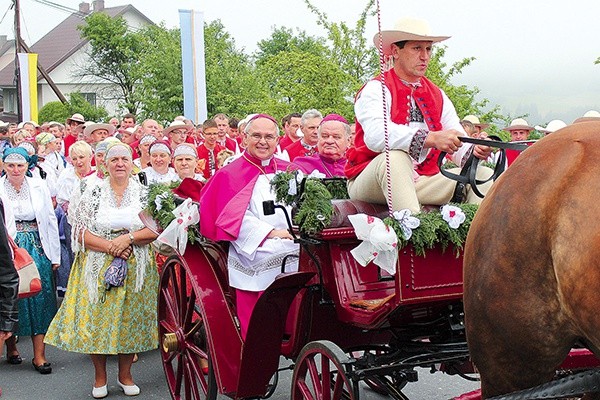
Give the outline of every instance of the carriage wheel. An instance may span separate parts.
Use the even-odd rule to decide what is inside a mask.
[[[185,400],[216,399],[217,393],[216,381],[207,346],[203,318],[199,308],[196,304],[197,296],[190,282],[187,268],[182,263],[178,256],[172,256],[165,262],[160,282],[158,309],[159,336],[163,366],[171,395],[174,400]],[[207,370],[204,365],[208,365],[208,374],[203,373]]]
[[[295,366],[292,379],[292,400],[336,400],[340,399],[351,400],[359,400],[358,386],[352,384],[345,372],[351,359],[347,357],[341,349],[333,343],[328,341],[318,341],[307,344],[301,351]]]

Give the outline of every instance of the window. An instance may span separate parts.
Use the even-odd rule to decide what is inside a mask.
[[[93,106],[96,106],[96,93],[80,93],[88,103],[89,103]]]

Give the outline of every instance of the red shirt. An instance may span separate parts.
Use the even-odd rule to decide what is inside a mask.
[[[291,162],[297,157],[311,156],[317,153],[317,149],[316,145],[310,148],[306,148],[303,144],[302,140],[298,140],[285,148],[288,154]]]
[[[280,140],[279,144],[282,150],[283,149],[284,149],[293,143],[295,143],[291,138],[290,136],[286,134]]]
[[[212,151],[210,150],[203,144],[197,147],[198,156],[199,160],[205,160],[205,164],[201,171],[204,177],[208,179],[219,169],[218,166],[217,156],[220,151],[224,150],[224,147],[223,147],[217,143]]]
[[[65,156],[68,157],[69,153],[69,149],[71,145],[77,141],[77,136],[74,136],[70,134],[64,138],[63,143],[64,141],[64,146]]]

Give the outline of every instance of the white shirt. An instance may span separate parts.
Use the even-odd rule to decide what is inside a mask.
[[[287,255],[293,254],[298,255],[299,245],[288,239],[273,238],[267,239],[267,235],[274,229],[288,229],[287,223],[282,210],[277,209],[274,215],[264,215],[262,204],[264,200],[275,200],[275,195],[271,191],[269,179],[273,177],[273,173],[259,176],[253,190],[250,202],[243,218],[239,234],[236,240],[231,242],[229,247],[228,266],[230,286],[249,291],[263,291],[270,285],[281,272],[282,259]],[[298,271],[298,258],[289,256],[286,266],[286,272]]]
[[[385,141],[383,115],[381,82],[377,80],[371,80],[363,88],[355,102],[355,112],[357,120],[363,128],[365,145],[374,152],[385,152]],[[392,105],[392,100],[390,90],[385,86],[386,102],[386,110],[389,144],[389,148],[401,150],[408,152],[414,136],[418,130],[430,131],[424,122],[411,122],[407,125],[394,123],[389,119]],[[443,90],[440,89],[443,101],[441,120],[442,130],[454,129],[467,136],[456,113],[454,106]],[[453,154],[452,159],[457,165],[461,165],[461,161],[472,145],[464,144],[458,151]],[[423,162],[429,150],[424,148],[417,162]]]
[[[163,183],[168,184],[172,182],[179,181],[179,177],[173,168],[169,167],[167,172],[164,174],[160,174],[155,170],[151,167],[147,167],[142,170],[146,175],[148,185],[156,183]]]

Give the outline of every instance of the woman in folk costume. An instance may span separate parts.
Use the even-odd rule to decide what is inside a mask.
[[[149,149],[151,166],[141,170],[146,174],[147,184],[162,183],[167,184],[180,180],[174,169],[170,166],[172,153],[171,149],[167,143],[163,141],[156,141],[151,144]]]
[[[114,143],[108,149],[104,158],[108,173],[107,178],[85,188],[77,208],[70,213],[74,216],[73,237],[72,243],[76,254],[64,301],[51,325],[46,339],[47,343],[68,351],[90,354],[95,370],[95,377],[91,395],[95,398],[107,397],[108,392],[106,366],[107,355],[118,355],[119,363],[118,386],[128,395],[140,394],[139,386],[135,385],[131,373],[131,366],[135,353],[151,350],[157,348],[157,307],[158,275],[150,243],[157,237],[139,220],[138,213],[147,206],[147,188],[131,175],[133,166],[131,147],[122,143]]]
[[[280,209],[273,215],[264,215],[262,204],[264,200],[275,200],[275,194],[271,191],[270,182],[276,171],[285,171],[291,165],[287,162],[273,157],[279,137],[277,123],[272,117],[261,113],[251,119],[245,129],[247,146],[242,156],[218,171],[207,183],[202,192],[200,201],[202,213],[200,225],[202,235],[212,240],[230,242],[228,257],[228,272],[230,285],[236,289],[236,309],[241,327],[241,335],[245,339],[251,314],[258,299],[263,292],[275,279],[280,272],[283,259],[288,255],[298,254],[299,248],[288,231],[285,216]],[[297,258],[292,258],[285,270],[289,272],[297,270]]]
[[[19,147],[5,150],[3,159],[6,175],[0,178],[0,194],[8,197],[16,222],[17,233],[15,241],[18,246],[26,249],[36,263],[42,282],[42,291],[34,297],[19,300],[19,329],[16,334],[20,336],[31,336],[34,350],[33,366],[40,374],[48,374],[52,372],[52,368],[45,355],[44,337],[57,309],[53,271],[60,266],[60,247],[57,221],[49,190],[45,183],[41,179],[26,177],[30,160],[26,150]],[[13,355],[17,354],[16,345],[8,351]]]

